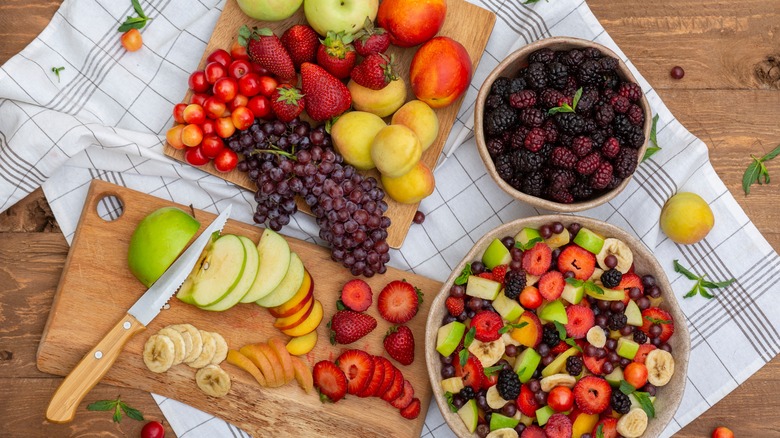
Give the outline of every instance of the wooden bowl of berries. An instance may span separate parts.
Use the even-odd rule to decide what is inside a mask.
[[[684,319],[663,269],[639,240],[617,227],[598,220],[574,216],[552,215],[520,219],[497,228],[480,239],[444,284],[433,301],[426,326],[426,362],[436,401],[449,427],[460,437],[521,437],[621,436],[629,438],[658,436],[672,418],[682,399],[691,342]]]
[[[559,212],[574,212],[593,208],[612,199],[625,188],[644,155],[651,130],[652,114],[648,103],[630,70],[610,49],[594,42],[568,37],[553,37],[527,45],[511,54],[494,69],[480,88],[475,107],[475,135],[479,152],[492,178],[506,192],[515,198],[539,208]]]

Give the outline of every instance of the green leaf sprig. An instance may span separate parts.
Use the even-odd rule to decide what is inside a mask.
[[[531,249],[538,243],[543,241],[544,240],[540,237],[534,237],[524,244],[520,242],[515,242],[515,247],[521,249],[522,251],[526,251]]]
[[[87,409],[91,411],[113,411],[113,421],[117,423],[121,422],[122,416],[122,412],[130,418],[139,421],[145,421],[141,412],[131,407],[125,403],[118,397],[116,400],[102,400],[94,402],[88,405]]]
[[[131,0],[132,5],[134,9],[138,16],[137,17],[127,16],[126,20],[122,23],[118,29],[118,31],[123,33],[128,31],[131,29],[142,29],[151,19],[144,12],[138,0]]]
[[[569,284],[575,287],[584,287],[585,291],[589,291],[594,294],[600,295],[604,295],[604,291],[601,287],[590,280],[585,281],[581,280],[572,277],[564,280]]]
[[[548,115],[553,115],[559,113],[575,113],[577,105],[581,97],[583,92],[583,88],[581,86],[576,92],[574,96],[572,102],[572,106],[565,102],[561,106],[550,108],[548,111]]]
[[[553,321],[555,327],[558,332],[559,338],[568,345],[577,349],[581,352],[583,351],[581,347],[571,338],[567,336],[566,329],[564,325],[557,321]]]
[[[461,272],[461,274],[455,279],[454,284],[457,285],[463,285],[467,283],[469,278],[472,274],[471,264],[467,263]]]
[[[465,366],[467,362],[469,354],[468,350],[467,350],[474,340],[476,331],[475,327],[471,327],[465,334],[464,343],[464,347],[459,353],[459,361],[461,366]]]
[[[770,183],[770,177],[765,162],[773,159],[780,154],[780,144],[774,149],[760,158],[759,158],[751,154],[752,162],[747,168],[743,176],[742,186],[746,195],[749,195],[750,191],[750,186],[756,183],[761,185]]]
[[[496,365],[484,369],[484,372],[485,376],[489,377],[499,371],[503,369],[503,365]]]
[[[508,332],[513,329],[519,329],[524,327],[529,324],[527,323],[529,322],[524,322],[516,324],[514,323],[509,323],[499,329],[499,334],[504,334]]]
[[[597,429],[596,431],[595,438],[604,438],[603,429],[603,424],[600,424]]]
[[[453,398],[453,394],[448,391],[444,393],[444,396],[447,402],[450,411],[454,413],[458,411],[458,409],[454,404]]]
[[[60,76],[60,72],[66,68],[63,66],[60,67],[52,67],[51,70],[56,76],[58,80],[59,83],[61,78]]]
[[[649,139],[650,145],[648,146],[642,159],[643,162],[648,159],[653,155],[662,149],[657,142],[656,129],[659,116],[657,113],[652,120],[652,125]]]
[[[649,418],[655,418],[655,411],[654,406],[650,398],[649,393],[645,392],[637,391],[635,387],[624,380],[621,380],[619,387],[619,389],[623,394],[628,395],[633,394],[639,403],[641,407],[645,412]]]
[[[714,298],[714,296],[709,293],[707,289],[713,289],[725,287],[730,285],[736,281],[736,279],[732,278],[728,280],[717,282],[710,281],[705,279],[706,275],[699,276],[693,273],[684,267],[675,259],[673,262],[675,272],[680,273],[687,278],[696,282],[692,289],[682,297],[687,298],[692,297],[698,294],[708,299]]]

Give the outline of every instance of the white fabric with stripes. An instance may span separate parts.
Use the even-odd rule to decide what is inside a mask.
[[[185,93],[188,74],[195,68],[222,8],[223,0],[154,0],[141,2],[148,15],[154,18],[143,31],[144,49],[130,54],[120,47],[116,26],[132,11],[128,1],[65,0],[47,28],[26,48],[0,68],[0,213],[41,185],[68,242],[72,240],[90,180],[98,178],[215,213],[232,204],[235,219],[250,223],[254,205],[252,194],[192,167],[167,160],[161,151],[165,131],[172,124],[171,109]],[[659,114],[658,140],[663,150],[641,165],[625,191],[610,203],[583,213],[632,231],[658,256],[673,283],[674,293],[688,318],[692,347],[684,400],[663,436],[669,436],[728,394],[780,351],[780,304],[771,298],[770,288],[780,281],[780,259],[738,205],[709,164],[706,145],[689,133],[672,115],[648,83],[635,71],[655,113]],[[515,0],[469,0],[498,14],[498,20],[435,173],[438,189],[419,207],[428,217],[423,225],[413,225],[402,249],[392,251],[391,265],[442,280],[483,234],[501,223],[543,212],[508,198],[490,179],[476,151],[472,134],[474,101],[481,82],[503,57],[525,44],[552,35],[569,35],[596,41],[612,48],[632,67],[583,1],[559,0],[526,6]],[[657,219],[665,200],[678,190],[694,190],[710,203],[717,219],[715,228],[703,242],[685,247],[675,245],[660,232]],[[192,437],[234,437],[247,435],[235,427],[175,401],[156,397],[177,435]],[[716,279],[738,278],[733,285],[715,292],[715,299],[680,299],[692,283],[672,270],[672,259]],[[283,233],[321,244],[313,219],[298,213]],[[433,402],[427,413],[423,436],[444,437],[453,435]],[[119,206],[107,201],[100,209],[107,216],[117,215]],[[59,81],[49,69],[64,66]]]

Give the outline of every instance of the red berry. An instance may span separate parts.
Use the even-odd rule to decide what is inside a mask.
[[[386,393],[393,384],[395,377],[396,372],[400,373],[393,365],[389,360],[381,356],[375,356],[374,359],[375,363],[380,362],[383,368],[384,368],[382,381],[376,390],[373,394],[375,396],[380,396]]]
[[[150,421],[145,424],[141,431],[141,438],[164,438],[165,434],[165,430],[163,426],[160,422],[154,421]]]
[[[547,438],[547,435],[544,430],[539,426],[534,424],[525,428],[520,436],[522,438]]]
[[[595,324],[595,317],[593,311],[588,307],[577,305],[571,305],[566,307],[566,311],[568,322],[565,326],[567,335],[568,336],[574,339],[580,339],[585,338],[587,333]]]
[[[549,270],[552,259],[551,248],[541,241],[532,248],[523,253],[522,264],[522,268],[528,274],[540,276]]]
[[[547,133],[542,127],[537,127],[532,129],[526,136],[524,142],[524,147],[532,152],[538,152],[543,146],[545,142]]]
[[[609,158],[613,158],[619,154],[620,148],[620,143],[615,137],[611,137],[606,140],[602,146],[601,152],[605,157]]]
[[[503,284],[505,276],[508,270],[508,265],[499,265],[495,267],[494,267],[492,271],[492,275],[494,280]]]
[[[577,164],[575,168],[576,172],[582,175],[587,176],[593,173],[599,166],[601,162],[600,154],[597,152],[593,152],[580,160]]]
[[[447,309],[449,314],[456,317],[464,311],[465,307],[465,300],[461,297],[457,297],[449,296],[445,301],[445,305]]]
[[[350,309],[357,312],[362,312],[368,309],[372,302],[372,292],[370,286],[364,281],[360,279],[352,279],[343,286],[341,293],[341,300],[344,305]]]
[[[372,316],[347,310],[337,311],[334,315],[329,324],[331,341],[332,344],[349,344],[356,341],[371,332],[377,326],[377,321]]]
[[[538,282],[538,288],[540,293],[545,300],[552,301],[558,299],[561,295],[566,283],[563,274],[557,271],[549,271],[541,276]]]
[[[729,429],[721,426],[722,427],[718,427],[713,431],[712,438],[734,438],[734,436],[733,432]]]
[[[343,372],[347,380],[347,393],[355,395],[363,391],[370,381],[373,373],[373,360],[371,355],[363,351],[354,349],[346,351],[339,356],[336,363]]]
[[[380,315],[389,322],[397,324],[402,324],[407,322],[415,316],[418,310],[422,297],[422,292],[408,282],[395,280],[385,286],[379,294],[377,304]]]
[[[312,372],[314,387],[318,389],[320,393],[320,400],[323,402],[337,402],[345,396],[347,392],[347,380],[345,374],[337,365],[327,360],[323,360],[315,364]]]
[[[674,66],[671,70],[670,74],[673,79],[678,79],[678,80],[683,78],[685,74],[685,72],[683,68],[679,66]]]
[[[593,356],[584,355],[583,360],[585,367],[592,373],[598,375],[604,375],[603,366],[606,362],[607,358],[606,356],[600,359]]]
[[[574,273],[576,279],[585,281],[590,278],[595,270],[596,262],[595,255],[579,246],[574,244],[566,247],[560,254],[557,261],[557,267],[560,272],[565,272],[570,271]]]
[[[475,339],[484,342],[491,342],[501,337],[499,331],[503,326],[503,319],[499,314],[489,310],[483,310],[475,314],[475,315],[471,320],[470,327],[475,328]]]
[[[609,384],[605,379],[594,376],[586,376],[579,380],[575,385],[573,391],[575,397],[575,401],[580,410],[588,414],[599,414],[607,409],[610,405],[610,399],[612,390]]]
[[[390,327],[383,343],[384,347],[387,353],[395,360],[404,365],[410,365],[414,360],[414,356],[415,344],[413,335],[410,329],[406,326]]]
[[[572,436],[572,422],[566,415],[558,413],[550,416],[544,428],[545,432],[547,438],[567,438]],[[564,389],[568,391],[568,388],[562,387],[558,387],[554,389]],[[554,396],[551,391],[550,396]],[[549,401],[549,395],[547,400]]]
[[[657,347],[649,343],[641,344],[634,358],[634,362],[644,364],[647,356],[649,352],[655,350]]]

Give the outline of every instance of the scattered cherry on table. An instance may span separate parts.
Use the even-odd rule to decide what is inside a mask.
[[[670,73],[671,77],[678,80],[683,78],[685,74],[685,72],[683,68],[679,66],[675,66],[671,69]]]
[[[414,223],[418,224],[422,224],[425,220],[425,214],[420,211],[417,211],[414,216],[413,221]]]
[[[165,434],[165,430],[161,423],[157,421],[150,421],[141,429],[141,438],[164,438]]]

